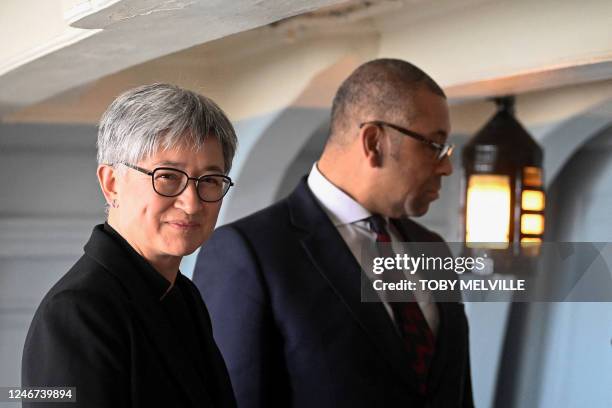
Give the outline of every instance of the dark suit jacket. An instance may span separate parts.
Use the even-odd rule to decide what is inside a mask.
[[[210,318],[197,289],[188,279],[179,274],[174,289],[185,310],[193,311],[191,320],[195,336],[202,351],[198,360],[192,355],[183,334],[188,332],[175,323],[181,319],[175,318],[151,285],[151,274],[154,269],[121,238],[99,224],[94,230],[84,249],[85,253],[64,277],[46,295],[34,316],[25,343],[22,366],[22,386],[76,386],[77,403],[31,403],[32,407],[148,407],[235,407],[235,401],[225,365],[212,337]]]
[[[211,314],[216,340],[227,364],[239,408],[296,407],[338,408],[381,407],[472,407],[468,346],[468,327],[463,305],[459,303],[439,303],[440,321],[435,354],[428,387],[431,391],[425,398],[418,394],[408,355],[383,304],[360,302],[360,266],[304,181],[289,197],[253,215],[218,229],[200,252],[194,274],[194,282],[200,290]],[[414,241],[441,241],[440,237],[411,221],[401,222],[404,234]]]

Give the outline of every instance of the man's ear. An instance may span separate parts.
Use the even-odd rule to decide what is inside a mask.
[[[116,169],[112,165],[102,164],[97,167],[97,175],[100,185],[103,194],[107,203],[110,205],[117,199],[117,180]]]
[[[383,163],[383,148],[384,144],[383,141],[384,135],[380,127],[372,124],[365,124],[360,130],[360,137],[363,153],[368,164],[372,167],[381,167]]]

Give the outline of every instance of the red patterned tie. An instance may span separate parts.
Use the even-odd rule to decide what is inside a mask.
[[[418,379],[418,388],[423,395],[427,390],[427,376],[432,357],[434,353],[435,341],[433,334],[427,323],[419,306],[414,300],[409,302],[391,302],[390,305],[394,315],[395,321],[403,339],[404,346],[410,355],[412,363],[411,367]],[[387,230],[385,219],[379,215],[374,215],[366,220],[370,223],[371,230],[376,234],[376,243],[391,243],[391,238]],[[379,251],[386,252],[384,248],[379,248]],[[395,256],[391,254],[382,256]]]

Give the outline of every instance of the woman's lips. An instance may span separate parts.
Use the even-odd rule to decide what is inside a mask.
[[[182,230],[187,230],[199,227],[201,225],[200,224],[196,222],[178,221],[169,221],[166,223],[173,227]]]

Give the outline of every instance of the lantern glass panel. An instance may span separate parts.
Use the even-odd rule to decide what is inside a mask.
[[[539,214],[523,214],[521,217],[521,230],[522,234],[539,235],[543,234],[544,230],[544,216]]]
[[[533,187],[542,187],[542,171],[539,167],[529,166],[523,169],[523,185]]]
[[[528,256],[535,257],[539,255],[541,247],[542,239],[535,237],[524,237],[520,239],[521,245],[522,253]]]
[[[542,239],[541,238],[533,237],[524,237],[520,239],[521,243],[541,243],[542,241]]]
[[[522,193],[522,209],[532,211],[540,211],[544,210],[545,202],[545,197],[543,191],[533,190],[524,190]]]
[[[489,242],[493,243],[509,241],[510,219],[510,204],[511,198],[510,177],[505,175],[485,174],[470,175],[468,183],[466,202],[466,242]]]

